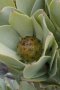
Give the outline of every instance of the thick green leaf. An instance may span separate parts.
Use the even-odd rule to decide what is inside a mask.
[[[35,78],[40,78],[42,76],[43,78],[44,76],[47,72],[46,67],[45,69],[45,65],[48,61],[49,63],[51,59],[51,57],[47,56],[42,56],[36,63],[32,63],[32,64],[26,66],[23,72],[24,78],[30,79],[34,78],[37,79]],[[40,80],[41,80],[42,79],[40,79]]]
[[[13,7],[12,7],[6,6],[8,7],[5,7],[1,10],[0,15],[0,21],[1,19],[2,17],[2,21],[3,23],[1,24],[7,24],[5,23],[9,24],[9,15],[14,11],[18,11]],[[0,23],[1,23],[2,22],[0,22]]]
[[[19,12],[16,8],[8,6],[6,7],[4,7],[0,12],[0,25],[5,25],[9,24],[9,18],[10,14],[14,12],[14,11]],[[22,13],[21,11],[20,13]]]
[[[57,57],[58,59],[57,51],[55,51],[57,53],[53,53],[53,56],[51,57],[53,57],[50,64],[50,72],[49,70],[50,79],[52,76],[52,79],[54,75],[55,76],[57,72]],[[56,50],[56,48],[54,49]],[[55,54],[55,55],[54,56],[54,54]]]
[[[31,13],[31,15],[39,9],[44,9],[44,3],[45,5],[44,0],[36,0],[33,6]]]
[[[40,25],[33,16],[32,19],[32,20],[34,27],[35,34],[38,39],[42,41],[43,37],[43,31]]]
[[[59,37],[60,39],[60,18],[59,20],[60,14],[60,1],[58,0],[52,0],[51,4],[49,5],[50,13],[50,18],[55,26],[56,29],[55,34],[56,39],[59,45],[60,40]]]
[[[1,12],[0,13],[0,26],[3,25],[8,25],[8,22],[6,22],[5,17],[4,18]]]
[[[17,9],[20,11],[22,11],[27,14],[30,15],[32,8],[36,0],[16,0]]]
[[[52,1],[49,8],[50,8],[50,12],[52,21],[55,22],[54,25],[56,23],[60,28],[60,18],[59,20],[60,14],[60,0],[52,0]]]
[[[10,69],[10,67],[17,70],[18,71],[19,69],[19,71],[25,67],[25,66],[22,62],[18,61],[20,60],[20,57],[17,55],[18,54],[7,47],[5,46],[1,43],[0,44],[0,62],[1,62],[5,63]]]
[[[15,7],[13,0],[0,0],[0,11],[3,7],[8,6]]]
[[[20,37],[19,36],[17,32],[9,25],[3,25],[1,26],[0,27],[0,42],[4,44],[11,49],[16,51],[19,40]]]
[[[35,12],[34,13],[32,16],[34,16],[37,21],[38,16],[43,13],[43,9],[40,9]]]
[[[45,10],[48,16],[50,17],[50,11],[49,6],[52,1],[53,0],[45,0]]]
[[[38,20],[42,28],[43,32],[43,37],[44,43],[46,38],[50,33],[49,28],[48,30],[45,20],[45,16],[44,18],[43,14],[41,14],[38,16]]]
[[[33,34],[33,29],[32,22],[31,18],[24,14],[19,13],[15,12],[13,12],[10,16],[9,21],[10,23],[13,27],[21,36],[22,37],[28,36],[32,36]]]

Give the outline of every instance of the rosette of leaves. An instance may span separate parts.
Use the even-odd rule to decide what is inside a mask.
[[[54,0],[22,0],[14,0],[14,2],[11,0],[5,0],[0,1],[1,6],[0,15],[0,62],[2,62],[7,65],[10,71],[14,76],[20,85],[20,90],[40,90],[40,86],[46,88],[46,86],[53,85],[59,85],[60,87],[60,56],[59,41],[60,43],[59,36],[59,20],[58,18],[59,14],[59,10],[56,14],[55,12],[60,4],[59,5],[57,4],[59,0],[58,1]],[[20,55],[18,55],[17,48],[18,43],[23,39],[21,38],[28,37],[26,36],[32,37],[34,36],[36,38],[40,41],[41,41],[42,45],[42,53],[40,57],[36,61],[34,60],[30,63],[31,62],[26,63],[26,61],[22,59]],[[48,90],[50,89],[52,90],[53,88],[49,87],[47,88]],[[9,72],[7,75],[8,78],[9,74]],[[57,17],[54,16],[52,15],[56,15]],[[9,90],[9,87],[8,89],[5,90]],[[54,88],[55,90],[56,88],[56,87]],[[5,4],[3,3],[6,2]],[[11,89],[14,90],[16,89]],[[52,8],[53,6],[53,10]],[[3,88],[2,90],[4,90]],[[41,89],[42,90],[42,87]]]

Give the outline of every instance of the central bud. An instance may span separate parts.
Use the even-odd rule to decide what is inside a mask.
[[[18,46],[17,50],[19,54],[22,58],[24,60],[28,62],[30,62],[37,61],[40,57],[42,53],[42,45],[40,41],[40,39],[39,41],[36,37],[32,36],[25,36],[27,37],[23,38],[22,39],[18,45]]]

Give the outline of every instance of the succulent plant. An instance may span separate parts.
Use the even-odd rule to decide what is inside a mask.
[[[60,17],[59,19],[60,13],[60,0],[4,0],[0,1],[0,74],[0,82],[1,90],[41,90],[39,89],[44,90],[46,89],[49,90],[57,89],[56,90],[60,89]]]

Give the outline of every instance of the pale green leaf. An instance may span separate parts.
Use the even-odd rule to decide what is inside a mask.
[[[45,0],[45,10],[49,17],[50,17],[50,10],[49,6],[52,1],[53,0]]]
[[[58,0],[52,0],[51,4],[49,5],[50,13],[50,18],[55,26],[56,29],[55,34],[56,39],[59,45],[60,40],[59,37],[60,39],[60,18],[59,20],[60,14],[60,1]]]
[[[9,18],[10,14],[14,12],[14,11],[19,12],[16,8],[8,6],[6,7],[4,7],[0,12],[0,25],[5,25],[9,24]],[[20,13],[22,13],[21,11]]]
[[[53,60],[51,60],[50,67],[50,72],[49,70],[50,79],[52,76],[52,79],[54,75],[55,76],[57,72],[57,60],[58,62],[57,57],[58,59],[57,50],[55,54],[56,55],[51,56],[53,57]]]
[[[3,25],[8,25],[8,23],[5,19],[5,16],[4,18],[1,12],[0,13],[0,26]]]
[[[17,54],[17,53],[13,51],[1,43],[0,44],[0,62],[1,62],[5,63],[10,69],[10,67],[14,69],[19,70],[23,69],[25,66],[26,65],[19,61],[20,59],[20,58]]]
[[[9,6],[5,7],[1,10],[0,15],[0,16],[2,19],[3,24],[4,24],[8,23],[6,24],[9,24],[9,16],[13,11],[17,11],[14,7],[10,7]],[[4,22],[5,22],[5,23],[4,23]]]
[[[28,36],[32,36],[33,34],[33,29],[32,22],[31,18],[24,14],[19,13],[15,12],[13,12],[10,16],[9,21],[12,26],[21,36],[22,37]]]
[[[40,25],[33,16],[32,19],[32,20],[34,27],[35,34],[38,39],[42,41],[43,37],[43,31]]]
[[[52,0],[52,2],[51,2],[49,7],[50,9],[51,20],[52,20],[54,24],[56,23],[60,28],[60,18],[59,20],[60,14],[60,0]]]
[[[31,15],[39,9],[43,9],[44,7],[44,3],[45,5],[44,0],[36,0],[32,9],[31,14]]]
[[[46,18],[42,15],[44,14],[40,14],[38,17],[39,24],[41,25],[43,32],[43,37],[44,43],[46,38],[48,36],[50,32],[48,28],[47,27],[45,19]]]
[[[32,8],[36,0],[16,0],[17,9],[20,11],[22,11],[27,14],[30,15]]]
[[[15,50],[16,51],[17,50],[17,46],[19,41],[19,37],[20,38],[17,32],[9,25],[4,25],[0,26],[0,42],[4,44],[11,49]]]
[[[46,68],[44,68],[45,67],[45,64],[51,60],[51,57],[48,56],[43,56],[36,63],[32,63],[32,64],[26,66],[23,72],[24,78],[31,79],[31,78],[40,78],[41,76],[44,77],[44,74],[48,73],[46,72],[47,71]],[[41,69],[44,68],[44,70]],[[43,74],[42,72],[44,72]],[[42,71],[41,70],[42,70]],[[41,73],[42,73],[42,74]],[[39,76],[40,76],[40,77]]]

